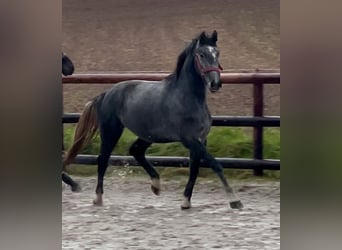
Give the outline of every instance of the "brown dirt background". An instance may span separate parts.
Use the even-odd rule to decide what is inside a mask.
[[[280,1],[264,0],[164,0],[64,0],[63,5],[63,39],[62,48],[72,59],[76,68],[76,73],[91,73],[129,71],[164,71],[168,72],[173,71],[178,55],[189,41],[204,30],[210,32],[216,28],[219,35],[218,45],[221,51],[220,62],[226,70],[241,69],[279,69],[280,65],[279,9]],[[209,106],[212,114],[221,115],[252,115],[252,87],[248,85],[225,85],[218,93],[209,94]],[[110,87],[110,85],[64,85],[64,112],[80,112],[88,100],[99,93]],[[265,115],[280,115],[280,85],[265,85]]]

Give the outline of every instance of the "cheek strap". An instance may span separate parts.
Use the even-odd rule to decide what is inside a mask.
[[[200,71],[201,75],[203,75],[208,72],[215,71],[219,73],[223,70],[222,66],[219,64],[218,63],[218,67],[203,67],[201,63],[200,62],[199,56],[197,53],[195,56],[195,63],[198,70]]]

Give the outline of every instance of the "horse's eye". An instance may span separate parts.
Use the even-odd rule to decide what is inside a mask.
[[[205,56],[202,54],[200,54],[200,57],[203,58]]]

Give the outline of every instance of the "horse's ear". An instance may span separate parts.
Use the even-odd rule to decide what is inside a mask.
[[[195,47],[193,47],[197,50],[200,44],[200,40],[198,40],[197,42],[196,40]]]
[[[200,35],[199,39],[199,43],[201,44],[205,44],[206,40],[207,37],[205,32],[203,31]]]
[[[212,34],[212,40],[216,43],[218,39],[218,35],[216,30],[214,30]]]

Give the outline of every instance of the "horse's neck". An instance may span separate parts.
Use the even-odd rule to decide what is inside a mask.
[[[207,99],[206,101],[207,95],[206,88],[201,76],[197,73],[195,68],[193,62],[187,60],[184,65],[176,82],[177,86],[185,97],[189,97],[189,100],[195,100],[201,103],[206,104]]]

